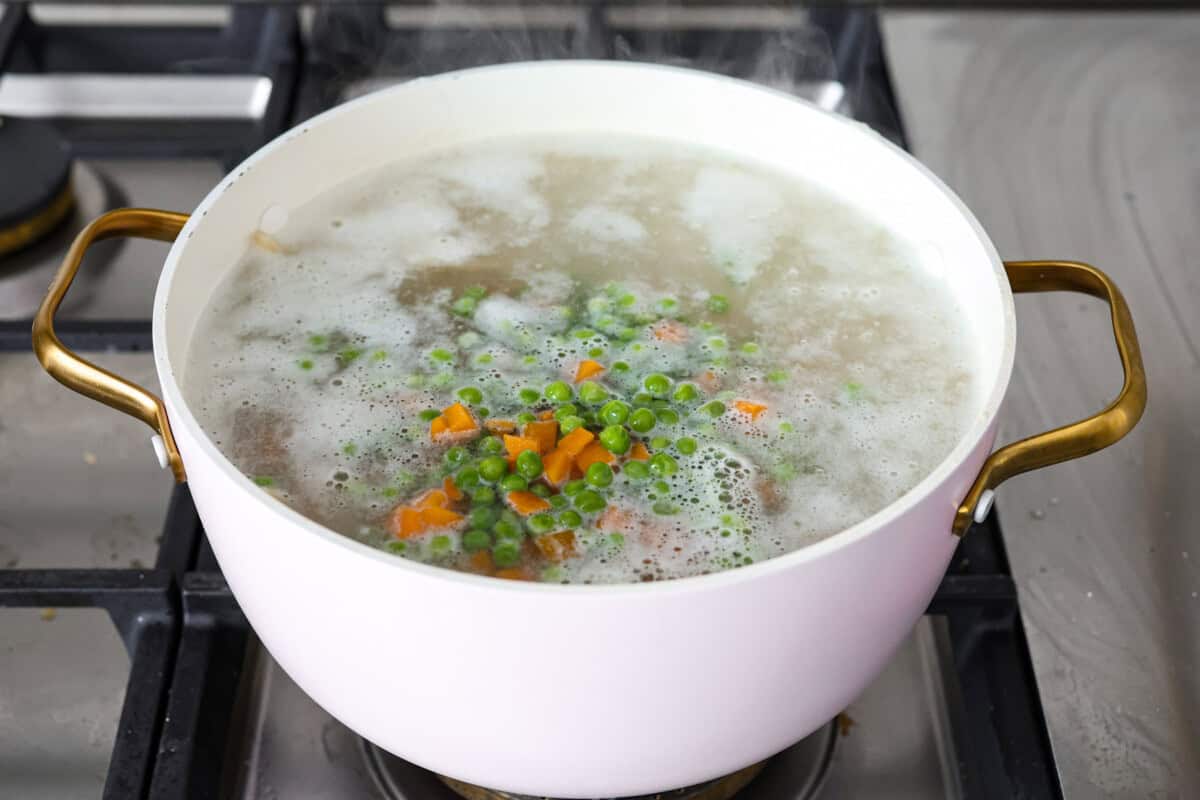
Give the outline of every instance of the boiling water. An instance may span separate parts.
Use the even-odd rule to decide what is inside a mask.
[[[925,274],[911,244],[824,189],[726,154],[655,141],[609,136],[599,138],[500,140],[374,171],[294,211],[282,232],[256,236],[205,312],[190,352],[184,382],[190,405],[221,450],[265,491],[336,531],[409,558],[491,574],[520,554],[507,576],[571,582],[623,582],[681,577],[734,567],[777,556],[840,531],[888,505],[921,480],[952,449],[978,404],[976,381],[968,370],[965,321],[949,293]],[[487,431],[466,435],[448,458],[448,441],[431,439],[431,417],[465,395],[476,423],[555,411],[565,404],[541,394],[549,382],[564,381],[576,395],[565,412],[597,435],[605,425],[598,403],[582,402],[574,372],[589,358],[605,368],[594,381],[608,396],[653,413],[652,431],[625,430],[652,455],[668,455],[644,478],[626,455],[613,459],[611,484],[583,487],[602,497],[604,510],[580,508],[580,484],[539,489],[553,505],[534,528],[518,513],[516,532],[494,527],[505,514],[505,490],[467,475],[487,454]],[[442,481],[460,475],[467,496],[452,507],[464,521],[399,538],[393,511]],[[567,557],[550,557],[536,545],[539,534],[570,527],[574,541]],[[646,391],[645,378],[658,373],[671,380],[667,394]],[[696,398],[675,395],[681,383],[698,389]],[[469,529],[485,530],[467,547]]]

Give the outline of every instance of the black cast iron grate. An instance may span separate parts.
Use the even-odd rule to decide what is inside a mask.
[[[250,631],[214,560],[186,486],[174,489],[154,569],[0,570],[0,607],[95,607],[107,610],[130,653],[131,671],[103,798],[218,798],[231,774],[229,744],[234,740]],[[57,121],[78,154],[215,157],[230,165],[285,128],[340,100],[350,81],[380,73],[431,72],[505,60],[514,52],[486,48],[499,40],[465,28],[437,32],[436,48],[421,40],[423,56],[437,55],[438,62],[411,61],[416,33],[386,26],[381,6],[332,5],[316,8],[309,45],[301,48],[295,11],[289,5],[235,8],[228,29],[198,31],[159,29],[156,34],[125,28],[40,30],[19,3],[0,23],[0,70],[118,70],[113,63],[80,62],[79,52],[110,59],[129,47],[139,50],[137,65],[144,72],[204,67],[219,73],[251,72],[271,77],[274,89],[263,118],[252,123],[200,124],[171,121]],[[948,639],[943,660],[958,678],[949,689],[949,711],[962,789],[967,798],[1062,797],[1002,538],[994,514],[967,534],[927,613],[947,619]],[[812,10],[808,20],[827,36],[830,73],[850,78],[854,114],[902,144],[904,140],[873,11],[837,8]],[[649,34],[605,28],[602,4],[591,3],[582,29],[542,32],[534,50],[517,56],[638,58],[638,52],[703,65],[713,50],[704,30],[676,30]],[[56,327],[65,344],[80,351],[150,351],[152,326],[145,320],[61,321]],[[764,34],[744,31],[720,39],[718,60],[736,75]],[[0,352],[29,352],[30,321],[0,322]],[[753,798],[753,784],[741,796]]]

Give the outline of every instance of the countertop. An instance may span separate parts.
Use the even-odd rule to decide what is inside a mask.
[[[1088,261],[1109,272],[1127,296],[1140,337],[1149,381],[1149,404],[1143,421],[1127,439],[1099,454],[1013,479],[1001,488],[997,499],[1058,767],[1067,797],[1199,797],[1200,786],[1200,528],[1200,263],[1200,14],[1125,13],[885,12],[883,21],[888,58],[912,149],[971,206],[1005,259],[1058,258]],[[1120,387],[1120,369],[1103,303],[1066,293],[1019,298],[1017,364],[1002,420],[1001,439],[1011,440],[1101,409]]]

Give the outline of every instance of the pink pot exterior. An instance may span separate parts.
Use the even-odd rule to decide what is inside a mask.
[[[923,168],[870,132],[781,95],[720,78],[647,65],[543,64],[483,69],[401,87],[335,110],[264,148],[206,198],[171,251],[155,303],[155,351],[167,408],[198,511],[231,589],[266,648],[303,690],[341,721],[388,751],[442,774],[511,792],[564,797],[628,796],[688,785],[734,771],[790,746],[844,709],[876,676],[926,608],[957,546],[950,520],[993,445],[996,413],[1011,370],[1013,342],[1011,298],[997,257],[968,211]],[[791,159],[797,137],[832,143],[833,153],[794,168],[825,169],[827,159],[846,159],[848,192],[912,229],[951,265],[946,279],[978,315],[980,368],[987,390],[972,428],[951,456],[903,499],[845,532],[783,557],[725,573],[658,584],[582,587],[524,584],[456,573],[398,559],[318,527],[261,491],[225,460],[187,409],[179,384],[188,339],[205,299],[240,249],[266,207],[297,201],[369,165],[374,150],[411,148],[463,125],[538,126],[550,101],[563,113],[545,124],[636,128],[650,133],[707,136],[714,145],[742,141],[762,158]],[[331,148],[354,135],[355,148]]]

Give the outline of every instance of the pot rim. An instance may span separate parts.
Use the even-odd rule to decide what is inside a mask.
[[[920,503],[952,475],[987,433],[997,416],[1011,378],[1015,351],[1015,315],[1012,291],[1001,260],[986,232],[966,205],[935,173],[906,151],[868,127],[788,93],[735,78],[678,66],[601,60],[569,59],[487,65],[428,76],[367,94],[329,109],[266,143],[229,172],[200,202],[168,253],[156,288],[152,316],[152,342],[156,369],[173,429],[185,428],[209,460],[238,490],[326,543],[400,571],[411,572],[415,578],[449,580],[477,590],[548,593],[589,598],[635,594],[670,594],[717,590],[730,585],[773,575],[842,549],[879,532]],[[1003,310],[1003,350],[980,411],[952,449],[923,479],[893,502],[855,524],[825,538],[778,556],[745,566],[704,575],[644,583],[592,584],[555,584],[497,579],[404,559],[352,539],[314,521],[254,486],[214,444],[189,408],[168,357],[166,337],[166,299],[181,256],[193,229],[239,175],[284,145],[300,131],[371,103],[382,102],[411,85],[454,81],[482,72],[565,69],[667,71],[687,78],[737,84],[742,90],[764,93],[789,102],[799,103],[838,122],[856,135],[867,135],[902,159],[940,190],[967,222],[989,258]],[[948,524],[945,536],[953,536]]]

